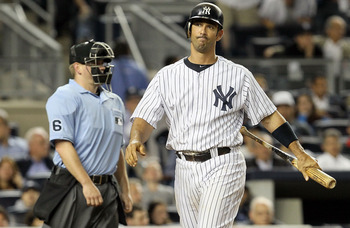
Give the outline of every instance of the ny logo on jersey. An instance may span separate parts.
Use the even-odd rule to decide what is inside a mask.
[[[202,11],[201,14],[202,15],[210,15],[210,12],[211,8],[207,6],[204,6]]]
[[[213,91],[216,98],[215,97],[215,101],[214,106],[218,107],[219,100],[221,100],[223,103],[221,110],[224,111],[226,111],[226,106],[230,109],[234,108],[233,107],[232,104],[232,100],[236,93],[232,87],[230,86],[228,93],[224,95],[224,94],[222,91],[221,85],[220,85],[214,90]]]

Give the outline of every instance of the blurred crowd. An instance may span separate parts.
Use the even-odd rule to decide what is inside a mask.
[[[292,57],[297,58],[330,58],[336,63],[350,57],[350,41],[347,36],[349,31],[346,25],[349,21],[350,2],[346,0],[219,0],[215,1],[225,13],[225,35],[218,48],[225,57],[246,56],[268,58]],[[329,89],[326,76],[321,74],[314,75],[304,87],[294,91],[270,90],[267,76],[259,72],[253,72],[258,82],[274,103],[278,110],[291,125],[307,152],[317,158],[322,169],[326,171],[350,171],[350,95],[332,94]],[[52,159],[53,152],[49,140],[48,132],[42,127],[36,126],[28,130],[23,138],[19,136],[12,122],[16,121],[8,115],[6,110],[0,109],[0,226],[39,226],[42,222],[33,215],[32,210],[41,189],[53,166]],[[158,145],[158,151],[140,159],[140,165],[134,168],[128,167],[132,197],[134,204],[133,211],[127,214],[127,223],[131,226],[176,224],[179,222],[175,204],[174,187],[175,153],[164,148],[168,132],[164,130],[154,137]],[[114,69],[111,88],[123,99],[127,113],[125,123],[129,123],[128,119],[141,99],[149,81],[147,70],[140,67],[132,58],[126,42],[119,38],[115,43],[116,57],[113,61]],[[73,34],[73,43],[92,38],[103,40],[98,34],[104,34],[96,30],[96,15],[103,15],[105,4],[89,0],[74,0],[75,8],[70,8],[71,1],[57,1],[56,22],[57,38],[67,32]],[[252,195],[247,186],[237,217],[237,223],[263,225],[281,223],[274,216],[274,206],[271,200],[261,196]],[[248,171],[295,170],[289,164],[277,157],[269,150],[249,138],[244,138],[243,150],[245,157]],[[252,126],[247,119],[244,124],[254,134],[287,152],[288,148],[284,148],[259,126]],[[179,60],[178,56],[167,56],[164,66]],[[131,125],[125,124],[124,138],[127,145]],[[340,71],[335,64],[334,75],[338,75]]]
[[[225,34],[222,41],[218,43],[218,53],[227,57],[258,57],[267,58],[286,57],[309,58],[329,58],[336,61],[350,56],[349,29],[347,25],[349,21],[350,9],[350,4],[348,0],[247,0],[243,2],[239,0],[215,0],[210,2],[216,3],[222,10],[225,16],[224,30]],[[56,1],[55,20],[56,39],[59,39],[67,34],[70,38],[72,43],[80,42],[89,39],[104,40],[104,26],[101,18],[106,12],[107,2],[92,0],[76,0],[72,2],[68,0]],[[184,20],[176,22],[183,26],[187,19],[187,15],[182,15]],[[37,0],[41,5],[45,5],[45,0]],[[120,36],[120,32],[117,28],[115,36]]]

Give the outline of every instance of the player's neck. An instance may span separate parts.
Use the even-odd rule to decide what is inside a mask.
[[[217,55],[216,57],[215,53],[211,54],[204,54],[197,52],[192,52],[188,59],[191,63],[202,65],[207,65],[214,64],[217,60]]]

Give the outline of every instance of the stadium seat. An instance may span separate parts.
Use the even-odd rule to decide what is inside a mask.
[[[0,205],[4,207],[6,210],[9,207],[14,205],[17,199],[18,200],[21,196],[21,191],[19,190],[0,190]]]

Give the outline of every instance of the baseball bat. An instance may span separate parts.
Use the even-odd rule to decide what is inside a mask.
[[[297,163],[297,159],[274,146],[261,139],[247,130],[246,126],[242,126],[240,130],[241,134],[249,137],[257,142],[261,144],[265,147],[274,152],[284,160],[288,162],[296,168],[298,169]],[[311,179],[323,186],[329,189],[333,189],[336,185],[336,180],[331,176],[327,174],[319,169],[315,168],[309,168],[305,171]]]

